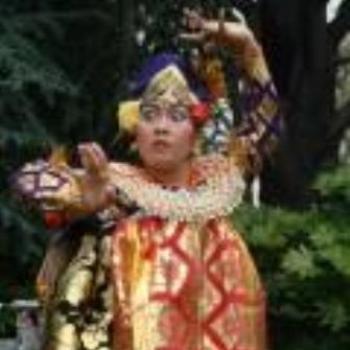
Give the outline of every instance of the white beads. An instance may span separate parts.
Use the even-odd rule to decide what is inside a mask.
[[[232,166],[226,174],[210,177],[207,182],[193,189],[186,189],[172,190],[164,188],[157,184],[148,182],[140,176],[134,176],[130,177],[118,175],[112,177],[113,183],[129,196],[131,200],[136,202],[138,206],[143,209],[144,215],[157,216],[162,218],[189,221],[202,221],[212,217],[227,215],[241,202],[245,187],[244,181],[239,171]]]

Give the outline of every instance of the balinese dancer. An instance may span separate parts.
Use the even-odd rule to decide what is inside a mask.
[[[163,54],[151,59],[136,78],[131,99],[121,104],[119,111],[120,127],[133,135],[140,161],[137,165],[110,161],[100,146],[94,143],[79,145],[82,169],[74,168],[56,158],[28,164],[19,171],[15,180],[16,189],[26,198],[40,206],[48,223],[67,227],[66,240],[59,241],[49,250],[38,278],[38,289],[46,311],[46,331],[45,350],[115,349],[128,350],[265,350],[265,292],[252,258],[242,238],[229,217],[230,212],[241,203],[246,176],[259,171],[264,153],[269,151],[279,135],[281,119],[276,93],[260,47],[251,31],[241,23],[205,19],[197,13],[189,10],[184,13],[191,31],[183,38],[206,42],[211,41],[232,51],[244,74],[246,95],[244,123],[229,135],[229,142],[208,143],[211,125],[217,124],[219,119],[231,125],[232,115],[223,74],[217,61],[206,62],[203,57],[197,62],[187,61],[177,55]],[[204,155],[200,150],[207,147],[210,152]]]

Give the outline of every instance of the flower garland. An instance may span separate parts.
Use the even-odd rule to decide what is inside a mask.
[[[161,218],[192,222],[202,222],[218,216],[224,216],[228,214],[241,203],[245,187],[245,183],[239,170],[234,166],[230,166],[227,173],[219,173],[215,176],[210,176],[205,183],[199,185],[193,189],[182,188],[177,190],[172,190],[165,188],[158,184],[150,182],[145,179],[139,174],[127,176],[121,172],[119,166],[115,166],[111,165],[110,179],[113,184],[142,209],[139,215],[144,216],[156,216]]]

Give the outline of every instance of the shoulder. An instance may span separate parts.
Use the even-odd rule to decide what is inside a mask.
[[[194,184],[206,182],[212,178],[216,178],[228,175],[233,172],[238,174],[239,169],[236,165],[236,163],[232,161],[231,157],[228,157],[220,153],[213,153],[211,154],[198,157],[194,160],[192,168],[192,172]]]

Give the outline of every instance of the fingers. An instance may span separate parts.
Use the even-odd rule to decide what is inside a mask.
[[[94,153],[95,156],[100,167],[106,167],[108,163],[108,160],[106,155],[104,151],[100,145],[96,143],[91,143],[91,148]]]
[[[204,24],[205,20],[200,14],[198,11],[187,9],[189,8],[184,8],[183,12],[184,20],[184,24],[185,26],[189,31],[190,32],[182,33],[179,36],[180,39],[197,43],[202,42],[205,38],[206,35],[204,29]]]
[[[208,20],[203,17],[196,11],[184,9],[184,15],[186,20],[187,28],[191,31],[188,33],[184,33],[180,35],[180,39],[195,42],[195,43],[202,42],[202,43],[206,41],[206,39],[211,38],[217,41],[225,41],[225,39],[228,34],[227,24],[225,21],[225,9],[220,7],[219,15],[217,20]]]
[[[186,26],[190,32],[181,34],[179,38],[197,43],[200,42],[205,42],[208,38],[225,45],[234,45],[239,49],[240,45],[249,39],[249,28],[244,24],[245,20],[243,14],[237,10],[235,10],[235,16],[238,21],[227,21],[225,18],[225,8],[221,7],[218,12],[218,16],[216,20],[210,20],[206,19],[197,11],[186,9],[183,11],[186,22]]]
[[[185,8],[183,11],[184,18],[185,22],[185,24],[190,31],[199,31],[203,29],[203,25],[204,19],[199,13],[198,11],[187,9],[189,8]]]
[[[101,177],[105,175],[106,170],[108,166],[108,161],[106,156],[103,150],[98,144],[94,143],[86,143],[78,145],[78,151],[80,156],[81,162],[83,166],[89,175],[95,177]]]

